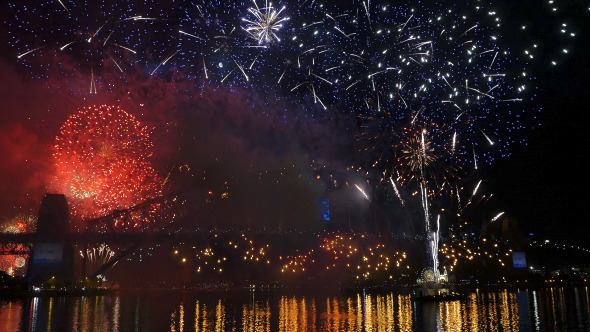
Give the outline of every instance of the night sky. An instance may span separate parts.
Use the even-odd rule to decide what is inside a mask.
[[[570,57],[564,66],[556,70],[547,70],[539,73],[538,85],[541,92],[537,102],[544,108],[540,117],[542,125],[529,133],[527,146],[516,149],[512,157],[502,160],[487,170],[488,178],[506,206],[507,210],[529,231],[546,238],[558,238],[563,241],[580,241],[588,243],[588,231],[590,224],[589,200],[587,174],[590,165],[587,156],[590,139],[586,127],[589,120],[588,107],[590,101],[588,76],[590,65],[588,56],[590,49],[589,26],[580,24],[581,36],[576,42],[574,54]]]
[[[403,222],[414,219],[411,209],[386,208],[399,203],[390,197],[381,200],[373,180],[367,181],[365,172],[353,171],[353,167],[371,165],[371,157],[358,153],[359,114],[347,99],[336,96],[326,111],[311,97],[279,85],[274,92],[255,93],[250,84],[242,85],[194,78],[190,65],[198,60],[177,56],[165,65],[160,61],[175,52],[169,33],[185,26],[173,23],[175,16],[158,8],[156,14],[166,12],[166,21],[131,27],[142,37],[137,44],[144,47],[137,60],[120,73],[107,58],[97,74],[97,94],[87,93],[92,73],[84,67],[85,59],[74,53],[56,55],[43,53],[30,61],[16,59],[33,39],[26,32],[39,31],[42,20],[34,21],[25,29],[17,28],[17,18],[2,15],[0,67],[0,156],[4,159],[0,165],[0,218],[5,219],[23,212],[36,212],[43,194],[58,190],[51,151],[62,124],[75,110],[92,105],[119,105],[151,129],[154,144],[153,167],[169,181],[163,191],[185,187],[212,190],[217,197],[228,193],[228,199],[219,199],[219,208],[209,223],[215,227],[218,221],[225,227],[299,228],[310,229],[318,228],[316,198],[330,197],[336,215],[362,219],[369,206],[354,187],[356,182],[374,191],[375,205],[389,218]],[[521,21],[530,23],[530,36],[547,44],[532,67],[531,84],[536,96],[522,107],[529,111],[510,147],[498,153],[506,156],[484,157],[478,170],[464,177],[469,179],[482,178],[486,193],[494,193],[494,204],[475,218],[477,224],[503,210],[506,218],[517,221],[525,234],[532,233],[565,241],[587,241],[590,229],[589,198],[587,190],[588,154],[589,141],[587,132],[589,95],[589,29],[583,23],[589,9],[580,1],[561,6],[559,14],[550,15],[550,8],[526,0],[519,5],[505,6],[507,26],[519,26]],[[567,42],[568,54],[557,55],[563,46],[562,37],[554,31],[562,21],[578,36]],[[508,45],[527,44],[504,30]],[[489,127],[503,127],[502,119],[491,117]],[[44,21],[53,26],[68,26],[56,18]],[[14,13],[14,8],[2,3],[2,13]],[[37,11],[52,18],[49,9],[43,8]],[[158,43],[154,46],[148,42],[150,35]],[[273,93],[282,94],[283,99],[272,98]],[[553,58],[558,59],[558,65],[549,65]],[[468,192],[474,184],[464,182]]]

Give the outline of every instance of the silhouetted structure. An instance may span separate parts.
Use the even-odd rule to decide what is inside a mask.
[[[64,284],[71,283],[74,279],[74,263],[73,248],[68,238],[68,217],[69,215],[67,202],[65,196],[61,194],[46,194],[42,202],[39,212],[37,231],[37,239],[33,246],[33,251],[29,261],[27,276],[27,281],[32,285],[36,285],[50,281],[59,284]]]

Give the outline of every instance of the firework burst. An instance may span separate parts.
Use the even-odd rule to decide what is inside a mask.
[[[401,140],[396,152],[398,159],[396,169],[391,172],[401,179],[403,184],[414,180],[426,184],[430,187],[440,189],[445,185],[449,185],[454,179],[458,179],[461,168],[461,159],[459,154],[459,150],[452,139],[455,137],[454,132],[449,132],[444,125],[440,126],[430,121],[426,121],[421,123],[413,123],[411,126],[403,128]]]
[[[278,8],[267,2],[263,5],[253,2],[254,6],[249,8],[243,3],[216,1],[198,1],[183,9],[183,14],[178,25],[169,24],[169,36],[175,40],[167,41],[168,47],[161,48],[161,61],[154,66],[153,74],[166,72],[172,69],[182,68],[185,77],[207,84],[229,87],[238,87],[260,91],[269,96],[269,101],[276,102],[276,98],[287,98],[298,104],[309,106],[312,100],[313,107],[320,106],[327,109],[328,104],[323,103],[324,94],[333,90],[333,82],[326,78],[326,69],[336,66],[340,58],[336,55],[338,38],[334,38],[333,25],[336,14],[330,15],[324,6],[315,2],[304,2],[285,7]],[[291,17],[287,18],[283,15],[288,9]],[[167,22],[175,22],[173,17]]]
[[[413,183],[424,185],[432,195],[438,193],[445,187],[450,190],[452,182],[460,179],[465,163],[463,157],[465,152],[458,140],[457,133],[460,124],[456,124],[457,128],[447,125],[440,125],[429,119],[420,121],[416,118],[411,119],[407,125],[401,126],[396,122],[391,120],[391,115],[387,112],[382,112],[378,116],[362,118],[364,122],[362,126],[363,130],[357,137],[360,150],[370,155],[369,159],[373,161],[369,168],[376,174],[380,174],[379,183],[387,185],[391,182],[397,191],[396,183],[402,186],[409,186]]]
[[[371,166],[375,174],[380,174],[379,183],[388,186],[404,207],[406,200],[397,188],[398,184],[415,196],[419,196],[423,214],[422,223],[424,227],[424,236],[428,239],[426,244],[427,250],[430,254],[429,260],[435,277],[438,273],[437,257],[440,219],[440,214],[436,220],[436,227],[432,226],[432,204],[434,199],[438,199],[446,193],[452,200],[453,189],[456,181],[460,180],[463,170],[462,148],[457,141],[456,129],[446,125],[439,125],[430,119],[419,120],[425,116],[414,115],[407,126],[398,127],[391,122],[389,113],[385,112],[380,116],[368,119],[366,127],[370,130],[362,133],[359,137],[360,142],[365,142],[365,149],[378,157],[371,159],[376,160]],[[381,132],[375,131],[375,127],[382,127],[387,130]]]
[[[87,257],[88,263],[100,266],[107,264],[115,255],[115,251],[110,247],[106,244],[101,244],[90,248],[86,248],[85,252],[80,249],[80,254],[82,258]]]
[[[35,232],[37,223],[37,217],[32,214],[21,214],[13,218],[7,220],[0,224],[0,233],[17,234]],[[5,272],[10,275],[17,274],[24,271],[20,270],[25,266],[27,257],[26,255],[2,255],[0,258],[0,270]],[[20,243],[15,249],[26,251],[26,245]]]
[[[153,146],[150,137],[150,130],[144,126],[132,115],[117,107],[109,106],[83,108],[69,117],[62,127],[56,141],[53,154],[56,167],[55,189],[65,193],[76,217],[84,219],[103,215],[115,209],[123,209],[161,195],[160,179],[150,164]]]
[[[389,112],[390,120],[400,125],[421,113],[439,124],[451,124],[462,122],[461,134],[464,144],[474,145],[473,150],[483,162],[489,163],[500,154],[506,155],[510,145],[516,142],[517,132],[525,127],[521,123],[525,112],[521,102],[532,98],[529,87],[532,76],[529,70],[531,59],[510,48],[503,38],[503,31],[499,14],[482,6],[468,5],[444,8],[441,4],[427,7],[407,8],[364,2],[358,15],[348,17],[340,22],[340,27],[350,37],[343,40],[348,46],[347,58],[336,71],[341,76],[343,99],[358,113],[376,116],[382,112]],[[508,125],[500,127],[495,125],[501,121]],[[501,144],[494,144],[501,137]]]
[[[257,41],[259,45],[275,42],[280,42],[280,37],[276,34],[282,27],[284,22],[290,18],[281,17],[281,13],[285,10],[284,6],[278,10],[272,6],[272,3],[266,2],[264,7],[259,7],[257,3],[253,0],[255,8],[249,8],[248,12],[254,17],[250,19],[246,18],[243,19],[244,24],[243,29],[250,37]]]

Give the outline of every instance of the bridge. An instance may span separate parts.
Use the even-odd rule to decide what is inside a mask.
[[[96,277],[145,244],[150,243],[160,243],[164,241],[189,241],[206,239],[207,233],[196,228],[197,212],[201,212],[211,203],[206,194],[182,192],[174,192],[149,200],[124,210],[115,210],[110,214],[85,222],[86,230],[82,232],[69,232],[68,206],[65,196],[60,194],[46,194],[40,207],[36,233],[0,234],[0,255],[29,255],[27,279],[30,283],[39,283],[56,276],[61,280],[74,282],[74,244],[83,248],[82,276]],[[116,244],[121,249],[116,256],[101,264],[97,271],[86,272],[88,256],[87,247],[103,243]]]

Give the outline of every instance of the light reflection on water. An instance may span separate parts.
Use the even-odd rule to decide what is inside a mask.
[[[80,332],[103,331],[289,331],[584,331],[590,330],[590,288],[553,288],[531,291],[526,290],[470,293],[466,300],[437,303],[417,303],[412,301],[409,295],[393,293],[319,294],[287,295],[276,292],[245,291],[241,292],[214,293],[166,292],[146,294],[115,294],[97,297],[65,297],[0,300],[0,331],[73,331]]]

